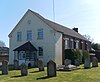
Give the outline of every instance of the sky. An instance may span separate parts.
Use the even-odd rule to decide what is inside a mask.
[[[54,0],[55,19],[55,23],[56,22],[67,27],[72,29],[73,28],[75,27],[79,29],[79,33],[83,35],[89,35],[90,37],[94,39],[93,42],[98,43],[100,43],[100,39],[99,37],[100,33],[99,28],[100,30],[100,0]],[[16,25],[20,19],[21,19],[28,9],[30,9],[38,13],[44,17],[48,19],[53,21],[54,20],[53,15],[53,0],[0,0],[0,40],[4,41],[7,47],[8,46],[9,48],[9,40],[8,36],[11,31]]]

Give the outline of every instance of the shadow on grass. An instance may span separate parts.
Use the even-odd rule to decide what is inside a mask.
[[[32,72],[29,73],[35,73],[42,72],[44,71],[34,71]]]
[[[16,76],[11,76],[11,78],[15,78],[22,77],[24,76],[18,75]]]
[[[5,75],[9,75],[7,74],[0,74],[0,76]]]
[[[45,79],[54,78],[52,77],[45,76],[43,77],[37,78],[37,80]]]

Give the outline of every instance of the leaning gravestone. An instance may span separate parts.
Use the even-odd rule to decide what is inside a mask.
[[[18,60],[14,60],[14,68],[15,70],[19,69],[19,61]]]
[[[52,77],[56,76],[56,63],[51,60],[47,63],[47,73],[48,77]]]
[[[39,71],[44,71],[44,67],[43,62],[42,60],[38,60],[38,65]]]
[[[98,67],[98,59],[95,57],[93,57],[92,60],[92,67]]]
[[[64,62],[65,66],[67,66],[71,64],[71,60],[67,59],[65,59]]]
[[[21,76],[27,76],[28,74],[28,68],[26,64],[24,63],[22,63],[21,66]]]
[[[3,62],[2,60],[2,73],[3,75],[8,74],[8,61],[4,60]]]
[[[84,61],[84,67],[85,69],[90,68],[90,59],[88,58],[87,57]]]

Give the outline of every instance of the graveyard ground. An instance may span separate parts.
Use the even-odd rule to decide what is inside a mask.
[[[57,77],[48,78],[47,76],[47,72],[45,67],[45,71],[39,72],[37,68],[28,69],[28,76],[21,76],[20,74],[20,70],[13,70],[9,71],[9,74],[7,75],[2,75],[0,70],[0,82],[100,82],[100,65],[99,63],[99,67],[87,69],[83,69],[83,65],[80,66],[80,69],[72,71],[57,71]]]

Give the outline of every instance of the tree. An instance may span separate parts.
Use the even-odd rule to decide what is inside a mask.
[[[0,40],[0,47],[5,47],[6,45],[4,44],[6,43]]]
[[[94,43],[93,41],[94,39],[90,37],[92,36],[89,35],[84,35],[85,39],[86,37],[88,41],[89,40],[91,43],[91,47],[95,50],[100,50],[100,44],[98,43]]]
[[[84,35],[84,37],[92,43],[93,43],[93,41],[94,39],[90,37],[92,36],[89,35]]]
[[[100,44],[96,43],[92,43],[91,45],[94,50],[100,50]]]

